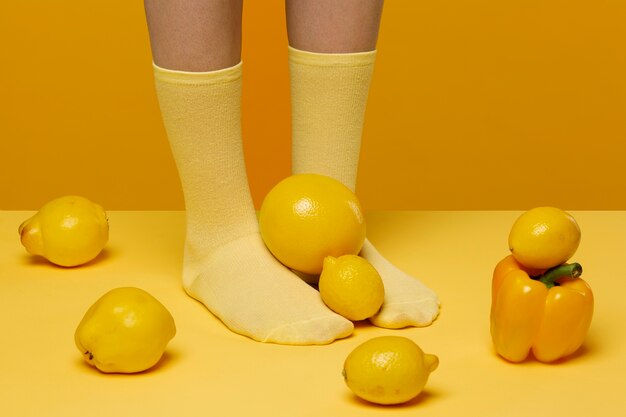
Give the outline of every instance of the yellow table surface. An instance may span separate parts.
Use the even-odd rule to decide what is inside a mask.
[[[529,361],[519,364],[508,364],[493,353],[489,331],[490,285],[492,268],[507,252],[507,233],[518,212],[368,212],[368,237],[386,257],[406,271],[418,277],[438,292],[443,305],[439,319],[430,327],[395,330],[379,329],[367,323],[358,323],[353,336],[325,346],[284,346],[260,343],[232,333],[202,306],[184,293],[180,282],[184,221],[183,212],[110,212],[110,242],[97,261],[82,267],[63,269],[27,254],[18,240],[17,226],[33,212],[0,211],[0,416],[210,416],[239,415],[270,416],[371,416],[383,414],[433,416],[558,416],[622,415],[626,409],[624,386],[626,371],[626,272],[619,264],[626,256],[626,212],[572,212],[582,229],[582,242],[573,260],[580,262],[596,297],[596,310],[587,340],[579,352],[566,362],[550,365]],[[119,286],[137,286],[153,294],[173,313],[178,330],[160,364],[149,372],[133,375],[107,375],[87,366],[74,344],[74,330],[88,307],[105,292]],[[378,335],[402,335],[415,340],[425,351],[439,355],[440,364],[421,395],[405,405],[389,407],[371,405],[358,399],[345,387],[341,374],[343,360],[356,345]]]

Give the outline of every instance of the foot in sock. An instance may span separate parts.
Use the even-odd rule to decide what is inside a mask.
[[[288,270],[267,251],[259,235],[255,233],[223,245],[202,262],[203,272],[184,286],[190,295],[203,303],[233,331],[262,342],[299,345],[322,344],[329,343],[338,338],[349,336],[353,330],[353,324],[349,321],[329,310],[322,302],[319,293]]]
[[[292,101],[292,139],[293,143],[292,160],[293,173],[316,173],[330,176],[337,179],[354,191],[356,182],[366,103],[376,55],[376,51],[336,54],[316,53],[289,48],[289,55]],[[371,321],[378,326],[389,328],[399,328],[407,326],[427,326],[438,316],[439,304],[437,295],[418,280],[401,271],[383,257],[367,240],[361,253],[380,273],[386,289],[386,294],[382,309]]]
[[[154,66],[156,87],[164,123],[179,173],[185,199],[187,227],[183,271],[183,285],[189,294],[206,305],[208,309],[234,331],[260,341],[284,344],[324,344],[352,333],[353,324],[325,307],[317,292],[276,261],[266,248],[260,238],[255,210],[250,194],[243,154],[240,123],[241,81],[242,63],[233,67],[207,72],[174,71]]]

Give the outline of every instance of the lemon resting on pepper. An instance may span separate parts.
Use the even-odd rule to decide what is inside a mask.
[[[555,267],[565,262],[573,256],[579,245],[581,238],[580,228],[572,215],[558,208],[552,207],[536,207],[521,214],[514,223],[510,231],[508,242],[511,253],[518,262],[528,268],[540,270]]]

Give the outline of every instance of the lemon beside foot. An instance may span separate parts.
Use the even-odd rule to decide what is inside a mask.
[[[106,373],[134,373],[144,371],[154,366],[161,358],[167,345],[175,335],[176,329],[172,315],[158,300],[144,290],[133,287],[123,287],[114,289],[105,294],[90,307],[76,329],[75,336],[75,343],[87,363]]]
[[[373,316],[380,310],[384,300],[384,284],[377,270],[365,259],[357,255],[345,255],[338,257],[327,256],[324,260],[322,272],[319,278],[319,292],[324,303],[332,310],[350,320],[357,321],[364,320]]]
[[[62,266],[69,267],[81,265],[93,260],[102,250],[108,241],[109,233],[109,227],[106,213],[101,206],[83,197],[77,196],[65,196],[50,201],[43,206],[37,213],[22,223],[18,229],[21,242],[25,248],[30,254],[42,256],[52,263]]]
[[[294,270],[307,274],[316,275],[321,273],[324,260],[327,256],[339,256],[349,254],[358,254],[364,244],[366,228],[364,216],[359,200],[354,192],[337,180],[326,176],[314,174],[298,174],[287,177],[274,186],[265,197],[259,212],[259,224],[261,236],[268,249],[281,263]]]

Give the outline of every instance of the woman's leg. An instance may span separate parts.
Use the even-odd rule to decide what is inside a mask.
[[[208,72],[234,66],[240,62],[241,50],[242,0],[147,0],[144,2],[148,26],[153,59],[156,65],[168,69],[195,72]]]
[[[187,224],[183,271],[183,285],[188,294],[200,301],[232,330],[260,341],[288,344],[323,344],[351,334],[353,324],[323,306],[318,293],[275,260],[265,247],[259,234],[255,210],[251,199],[244,161],[240,122],[242,65],[240,61],[242,1],[234,0],[146,0],[145,4],[154,62],[155,83],[163,120],[181,181],[185,200]]]
[[[355,189],[365,111],[375,59],[379,25],[383,4],[383,0],[286,0],[286,7],[288,31],[292,105],[292,168],[294,173],[318,173],[336,178],[352,189]],[[418,280],[401,271],[385,259],[367,239],[360,254],[376,267],[384,281],[386,293],[381,311],[370,320],[378,326],[392,328],[429,325],[436,317],[440,308],[437,295]]]

